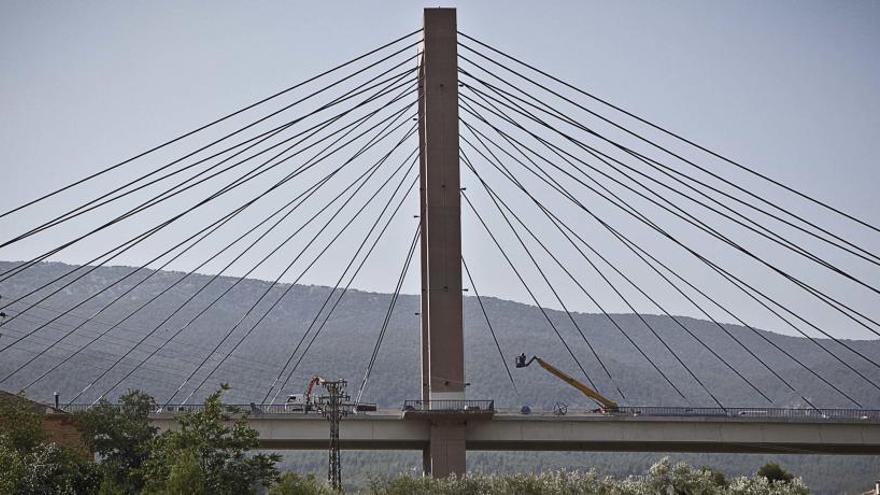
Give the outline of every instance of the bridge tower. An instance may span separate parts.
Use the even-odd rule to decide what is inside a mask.
[[[421,219],[421,284],[422,400],[429,406],[442,403],[447,408],[451,401],[463,401],[465,397],[463,342],[461,248],[457,49],[456,10],[448,8],[430,8],[424,10],[424,26],[419,75],[419,111]],[[424,453],[425,471],[436,477],[465,473],[465,421],[460,417],[452,414],[439,416],[431,422],[430,446]]]

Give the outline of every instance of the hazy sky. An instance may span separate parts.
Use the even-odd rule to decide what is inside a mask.
[[[491,2],[456,2],[460,29],[586,89],[871,222],[880,225],[880,204],[876,192],[880,177],[880,56],[880,2],[868,1]],[[136,153],[419,27],[423,5],[417,2],[231,2],[227,1],[121,2],[42,2],[0,1],[0,159],[2,187],[0,212]],[[465,218],[464,248],[483,294],[530,302],[471,217]],[[415,221],[416,203],[409,202],[404,225],[395,226],[377,258],[354,283],[355,287],[390,293]],[[766,269],[742,265],[743,274],[840,335],[865,338],[871,335],[783,283]],[[651,244],[653,237],[646,235],[640,239],[762,327],[788,333],[792,331],[698,268],[671,247]],[[772,259],[876,318],[878,296],[813,266],[778,256]],[[61,200],[0,221],[3,240],[46,217],[66,202],[101,194],[113,180],[88,185]],[[880,254],[880,236],[780,195],[779,202],[833,227],[840,234]],[[0,251],[0,259],[25,259],[70,237],[76,229],[63,229]],[[880,285],[880,269],[814,244],[815,248],[873,285]],[[645,288],[659,294],[674,313],[699,314],[653,279],[646,279]],[[331,285],[339,275],[339,261],[318,266],[303,281]],[[51,259],[79,264],[97,253],[95,243],[64,251]],[[591,312],[597,309],[562,281],[569,307]],[[613,312],[628,310],[600,285],[591,285]],[[287,260],[273,260],[254,275],[271,281]],[[531,279],[545,305],[559,307],[533,273]],[[147,257],[146,250],[119,258],[118,264],[136,265]],[[638,309],[657,314],[658,310],[634,295]],[[620,248],[607,239],[598,242],[614,257]],[[587,273],[573,253],[565,251],[563,259]],[[697,248],[714,251],[717,246],[693,236]],[[146,163],[116,177],[130,177],[151,167]],[[185,271],[194,265],[195,257],[171,267]],[[417,279],[412,275],[404,289],[417,293]],[[621,258],[620,265],[648,278]],[[637,237],[636,225],[619,220]],[[721,163],[711,162],[715,170],[730,172]],[[477,196],[473,179],[463,181]],[[239,275],[246,270],[236,265],[230,273]],[[757,192],[777,193],[755,185]]]

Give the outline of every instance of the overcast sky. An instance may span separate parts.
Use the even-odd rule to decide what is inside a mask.
[[[880,2],[868,1],[493,2],[457,2],[459,29],[560,77],[874,224],[880,224],[880,204],[876,192],[880,177],[880,56]],[[416,2],[233,2],[229,1],[45,2],[7,0],[0,3],[0,167],[2,174],[1,212],[143,150],[420,27],[423,6]],[[464,247],[482,294],[531,302],[472,218],[464,218]],[[872,335],[781,281],[766,269],[742,265],[742,274],[841,336],[866,338]],[[408,202],[403,221],[389,232],[388,243],[353,285],[361,289],[391,292],[412,228],[418,203]],[[719,297],[765,328],[792,334],[784,324],[749,305],[748,301],[718,280],[702,273],[672,247],[649,244],[655,238],[645,235],[646,246],[674,262]],[[810,264],[771,258],[876,319],[877,295]],[[49,216],[69,202],[101,194],[117,179],[134,176],[127,173],[83,186],[70,196],[0,220],[3,240]],[[880,254],[880,235],[780,194],[777,201],[834,228],[840,235]],[[52,231],[29,242],[0,249],[0,260],[26,259],[71,237],[76,228]],[[874,286],[880,285],[880,269],[814,243],[814,248]],[[663,298],[671,312],[699,316],[692,306],[674,297],[658,280],[646,279],[643,286]],[[333,284],[339,275],[339,261],[318,265],[302,282]],[[51,259],[81,264],[97,252],[95,243],[63,251]],[[559,281],[571,309],[595,312],[595,308],[570,285]],[[587,279],[611,311],[629,311],[608,290]],[[271,281],[287,261],[279,258],[253,274]],[[114,263],[138,266],[152,250],[122,256]],[[531,280],[546,306],[559,308],[533,272]],[[778,192],[747,178],[743,182],[774,198]],[[634,295],[639,310],[658,314],[658,309]],[[563,260],[586,270],[572,252],[564,251]],[[712,251],[716,246],[695,236],[696,248]],[[170,267],[185,271],[195,265],[195,257]],[[620,248],[607,239],[599,242],[614,256]],[[417,279],[414,272],[404,290],[417,293]],[[131,174],[157,165],[136,164]],[[709,162],[714,169],[728,174],[722,163]],[[637,237],[636,225],[619,221]],[[464,178],[470,192],[476,185],[472,178]],[[229,273],[242,274],[246,269],[236,265]],[[511,188],[499,181],[497,186],[512,194]],[[635,277],[650,275],[633,267]],[[500,216],[491,222],[501,230]]]

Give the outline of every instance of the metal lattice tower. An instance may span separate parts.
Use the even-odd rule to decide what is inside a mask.
[[[345,393],[347,382],[341,379],[334,381],[325,381],[321,383],[327,393],[319,398],[319,406],[324,417],[328,420],[330,427],[329,458],[328,467],[328,480],[334,489],[341,490],[342,486],[341,475],[341,460],[339,430],[341,419],[350,413],[350,396]]]

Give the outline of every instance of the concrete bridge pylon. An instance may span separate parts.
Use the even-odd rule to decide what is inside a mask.
[[[447,8],[429,8],[424,10],[424,27],[419,72],[420,209],[421,217],[421,297],[422,399],[428,406],[442,403],[448,407],[450,401],[463,401],[465,397],[463,342],[459,146],[457,46],[456,10]],[[431,422],[429,447],[424,451],[425,471],[436,477],[465,473],[465,420],[453,414],[439,416]]]

